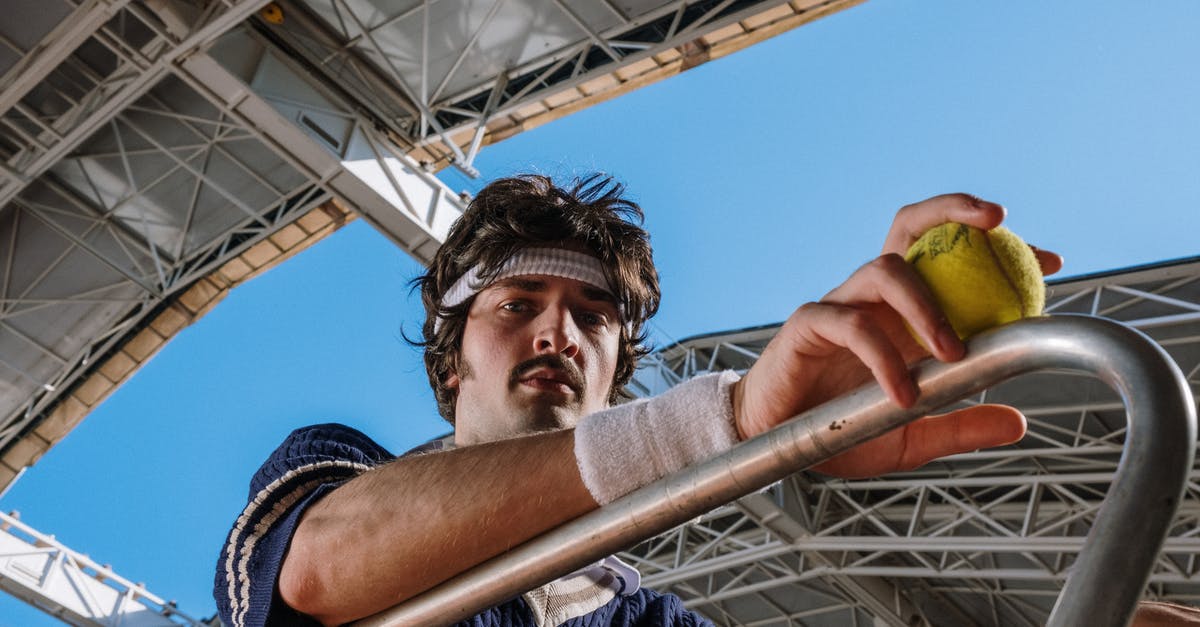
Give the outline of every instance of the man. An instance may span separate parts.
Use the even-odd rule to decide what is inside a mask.
[[[962,194],[936,197],[899,210],[880,255],[824,297],[795,311],[744,378],[728,373],[698,378],[652,400],[613,405],[645,349],[643,324],[657,310],[660,292],[640,209],[607,179],[591,177],[563,190],[544,177],[524,176],[495,182],[479,192],[419,282],[427,315],[423,330],[427,370],[442,414],[455,426],[454,448],[396,458],[364,435],[337,424],[299,429],[275,452],[251,482],[250,502],[236,523],[218,563],[215,592],[222,618],[228,625],[340,624],[381,611],[485,560],[660,477],[715,454],[874,378],[899,406],[912,406],[918,393],[906,366],[927,353],[905,328],[906,322],[938,360],[957,361],[965,349],[901,254],[925,229],[950,220],[991,229],[1005,217],[1001,206]],[[614,560],[608,560],[486,611],[467,625],[697,625],[710,623],[680,607],[679,599],[638,588],[636,572]],[[1011,407],[985,405],[915,422],[824,463],[816,470],[840,476],[866,476],[915,467],[937,457],[1015,441],[1024,434],[1024,418]],[[1058,256],[1037,250],[1045,274],[1061,268]]]

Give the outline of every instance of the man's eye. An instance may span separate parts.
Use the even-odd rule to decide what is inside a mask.
[[[579,321],[588,326],[606,326],[608,321],[608,316],[599,312],[584,311],[579,316]]]
[[[529,307],[527,303],[520,301],[509,301],[501,305],[501,308],[508,312],[517,313],[523,313],[529,310]]]

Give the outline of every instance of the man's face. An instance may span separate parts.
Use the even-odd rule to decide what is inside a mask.
[[[461,371],[450,376],[446,384],[458,390],[455,415],[456,441],[460,446],[514,437],[522,434],[574,426],[581,417],[607,407],[615,370],[621,324],[617,307],[609,293],[573,279],[539,275],[505,278],[478,293],[470,307],[462,340]]]

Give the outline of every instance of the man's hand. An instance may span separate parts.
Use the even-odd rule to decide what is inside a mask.
[[[1193,607],[1157,601],[1141,601],[1138,606],[1131,622],[1131,627],[1179,627],[1200,625],[1200,610]]]
[[[806,304],[792,314],[749,372],[733,389],[733,405],[739,433],[743,438],[754,436],[797,414],[836,397],[874,378],[893,401],[904,408],[913,405],[919,393],[908,369],[910,363],[929,354],[945,362],[961,359],[965,349],[926,287],[901,255],[929,228],[952,220],[987,230],[1001,224],[1006,212],[1002,206],[963,194],[937,196],[900,209],[890,229],[881,256],[863,266],[819,302]],[[1026,421],[1016,409],[988,404],[915,421],[818,465],[815,470],[846,477],[868,476],[912,468],[946,455],[1010,443],[1023,437]],[[1034,248],[1045,275],[1061,269],[1060,256]],[[906,325],[921,338],[928,351],[913,338]]]

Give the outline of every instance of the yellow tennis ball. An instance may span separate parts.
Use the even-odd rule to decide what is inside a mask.
[[[1041,315],[1045,304],[1045,286],[1038,261],[1031,248],[1008,229],[999,227],[987,231],[957,223],[946,223],[930,229],[909,249],[905,257],[929,287],[935,299],[960,337],[964,339],[989,328],[1027,317]]]

